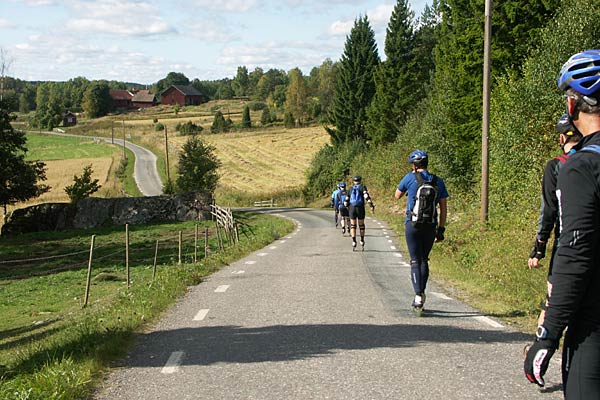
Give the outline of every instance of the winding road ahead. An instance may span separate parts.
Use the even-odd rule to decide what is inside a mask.
[[[163,185],[156,166],[157,156],[149,150],[145,148],[122,139],[115,139],[113,143],[122,147],[125,142],[125,147],[133,152],[135,156],[134,171],[134,178],[141,193],[145,196],[152,196],[161,195]],[[68,134],[67,133],[53,132],[48,131],[43,133],[59,136],[78,137],[82,138],[102,140],[111,144],[113,140],[110,138]]]
[[[332,212],[306,209],[280,209],[271,211],[293,220],[297,227],[293,233],[224,268],[193,288],[162,320],[139,336],[135,348],[95,395],[95,400],[174,399],[448,399],[454,400],[471,399],[563,399],[560,387],[560,357],[553,358],[547,376],[547,387],[542,390],[527,382],[522,372],[523,347],[531,338],[460,302],[438,285],[429,284],[425,315],[419,319],[410,309],[412,294],[408,264],[398,248],[399,239],[383,222],[368,217],[365,252],[352,252],[350,239],[333,227]]]

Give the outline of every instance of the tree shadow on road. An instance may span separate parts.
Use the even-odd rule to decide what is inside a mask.
[[[363,350],[383,348],[405,348],[436,344],[479,344],[525,342],[530,340],[529,336],[516,332],[470,329],[447,326],[437,326],[413,324],[407,325],[334,324],[330,325],[279,325],[251,328],[228,326],[185,328],[152,332],[139,337],[138,345],[125,364],[134,367],[162,367],[171,353],[177,351],[184,351],[186,355],[183,364],[194,365],[209,365],[217,363],[250,363],[288,361],[324,356],[343,350]]]

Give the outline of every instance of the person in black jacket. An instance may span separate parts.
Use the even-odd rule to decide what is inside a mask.
[[[563,166],[559,173],[557,187],[561,228],[558,248],[555,256],[551,280],[552,290],[543,324],[537,327],[535,342],[527,351],[524,363],[524,371],[528,380],[541,386],[545,384],[543,376],[564,332],[567,327],[563,346],[562,369],[563,387],[565,398],[572,400],[600,399],[600,50],[588,50],[574,55],[563,65],[558,78],[558,87],[566,93],[567,111],[574,127],[584,136],[575,147],[576,151]]]
[[[542,198],[538,221],[538,228],[533,248],[529,257],[528,264],[529,268],[539,268],[542,266],[540,262],[545,256],[547,244],[551,234],[554,230],[554,239],[550,261],[548,266],[547,297],[538,320],[538,325],[542,325],[547,305],[547,300],[550,295],[552,286],[550,282],[550,278],[552,273],[552,265],[557,247],[559,235],[558,200],[556,196],[556,185],[559,171],[561,167],[568,159],[571,154],[575,152],[573,148],[582,137],[581,133],[575,130],[570,121],[568,114],[564,114],[558,121],[556,126],[556,130],[559,134],[559,141],[563,153],[559,156],[555,157],[547,162],[543,175],[542,184]]]

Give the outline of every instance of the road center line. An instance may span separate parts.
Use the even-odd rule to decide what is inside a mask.
[[[250,261],[246,261],[245,264],[247,265],[251,265],[256,264],[256,261],[252,260],[248,260]]]
[[[269,254],[267,253],[258,253],[257,255],[261,257],[263,257]]]
[[[209,309],[200,309],[193,319],[195,321],[202,321],[207,315],[209,311]]]
[[[231,285],[220,285],[215,289],[215,293],[223,293],[227,291],[230,286]]]
[[[452,300],[452,298],[442,293],[436,292],[431,292],[431,296],[432,295],[438,298],[445,300]]]
[[[161,373],[166,374],[171,374],[177,372],[178,369],[181,364],[183,359],[184,353],[183,351],[176,351],[171,354],[164,367],[162,368]]]
[[[504,328],[504,326],[493,320],[485,316],[475,316],[473,318],[479,321],[495,328]]]

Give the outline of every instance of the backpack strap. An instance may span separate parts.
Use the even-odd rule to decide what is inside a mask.
[[[593,144],[584,147],[578,151],[586,151],[595,153],[600,154],[600,145]]]
[[[567,160],[568,160],[569,156],[568,154],[562,154],[553,158],[559,161],[564,164]]]

